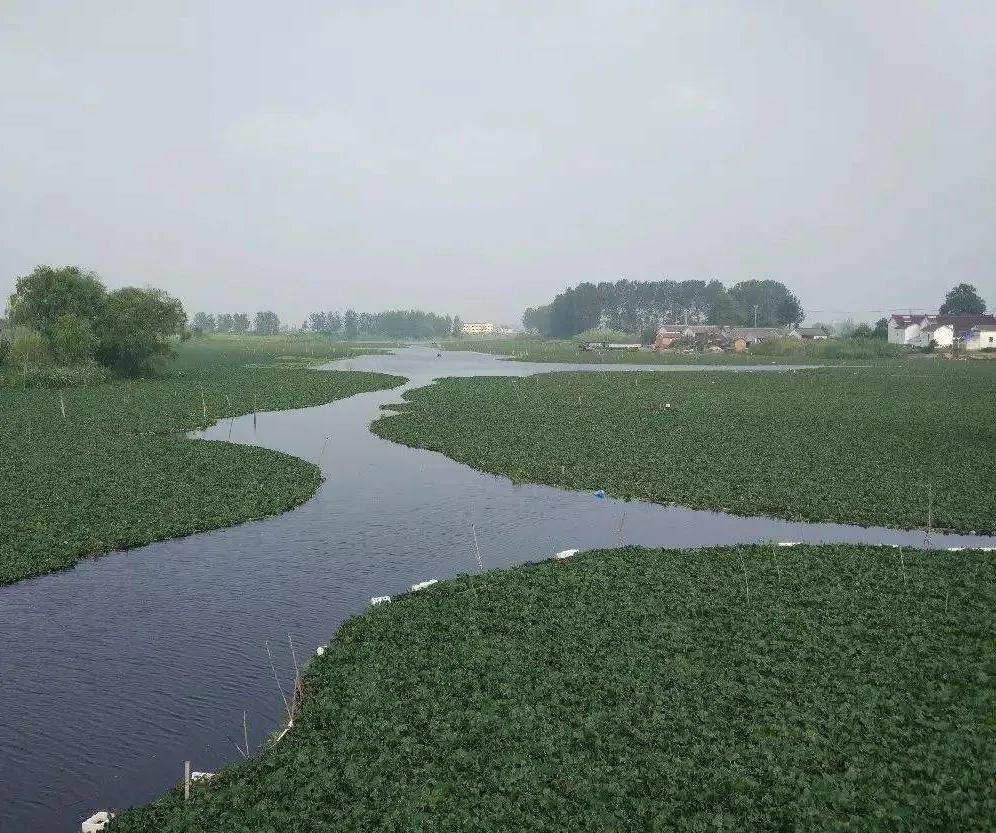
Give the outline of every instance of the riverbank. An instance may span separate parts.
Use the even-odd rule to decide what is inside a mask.
[[[815,341],[800,341],[785,339],[757,345],[749,351],[739,352],[728,351],[716,352],[705,351],[600,349],[582,350],[577,340],[526,338],[465,338],[441,342],[442,349],[453,351],[476,351],[517,361],[549,363],[669,365],[737,365],[838,364],[854,362],[888,364],[900,363],[908,359],[899,348],[876,340],[839,339]]]
[[[996,397],[996,363],[980,362],[837,368],[781,373],[555,373],[520,378],[496,377],[449,379],[406,393],[402,413],[384,416],[371,427],[379,436],[414,447],[435,450],[478,469],[524,481],[589,491],[600,490],[621,497],[787,519],[987,533],[996,532],[996,505],[991,496],[989,461],[996,443],[996,424],[982,412]]]
[[[177,361],[157,378],[114,381],[63,389],[9,388],[0,401],[0,476],[7,486],[0,494],[0,585],[71,566],[88,556],[231,525],[285,511],[310,498],[321,483],[321,473],[315,464],[268,449],[217,442],[194,442],[179,435],[229,417],[324,404],[361,392],[396,387],[405,379],[385,374],[307,370],[306,365],[363,352],[308,340],[292,342],[284,337],[209,338],[180,345]]]
[[[176,792],[119,816],[110,830],[126,833],[283,829],[596,830],[780,829],[794,826],[891,831],[914,817],[923,829],[986,830],[996,807],[984,761],[996,756],[996,742],[988,724],[996,704],[990,646],[996,634],[990,613],[996,603],[996,561],[978,552],[916,552],[861,546],[749,546],[687,551],[626,548],[458,578],[398,597],[346,622],[304,673],[304,698],[294,726],[280,743],[194,789],[189,804]]]

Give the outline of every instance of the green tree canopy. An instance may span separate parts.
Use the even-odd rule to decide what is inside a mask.
[[[280,320],[276,313],[272,311],[258,311],[255,320],[255,330],[258,334],[269,335],[280,333]]]
[[[171,339],[180,334],[187,321],[181,302],[161,290],[126,287],[107,294],[105,305],[97,320],[97,358],[104,365],[123,375],[134,376],[151,372],[156,357],[171,355]]]
[[[50,337],[51,347],[57,361],[65,365],[75,365],[84,364],[94,359],[97,342],[92,322],[88,319],[72,313],[61,315],[55,322]]]
[[[37,330],[50,339],[57,321],[61,316],[72,315],[91,321],[96,320],[103,306],[107,292],[102,282],[91,272],[85,272],[74,266],[55,268],[43,265],[37,267],[28,275],[17,278],[15,290],[9,301],[9,315],[11,323]]]
[[[939,313],[948,314],[980,315],[986,312],[986,303],[979,295],[975,286],[967,283],[960,283],[948,292]]]
[[[343,323],[344,335],[347,340],[351,340],[357,337],[359,329],[359,319],[357,313],[351,309],[347,309],[343,318]]]
[[[804,318],[804,312],[798,298],[788,290],[784,284],[771,280],[749,280],[741,282],[730,288],[729,296],[733,309],[733,322],[745,326],[754,326],[756,308],[756,325],[767,327],[800,323]]]

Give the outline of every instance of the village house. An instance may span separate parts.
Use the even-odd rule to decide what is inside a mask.
[[[495,334],[498,328],[496,324],[489,322],[463,322],[461,326],[461,333],[468,335],[490,335]]]
[[[951,348],[956,338],[967,346],[966,334],[970,334],[975,327],[991,327],[996,325],[996,316],[984,314],[980,315],[918,314],[894,314],[889,318],[888,339],[890,343],[921,347],[935,346],[941,348]],[[978,347],[969,349],[982,349]]]
[[[971,351],[985,350],[988,349],[996,350],[996,324],[983,324],[973,326],[972,328],[961,335],[962,344],[966,350]]]
[[[729,333],[731,340],[742,339],[749,346],[766,340],[792,338],[801,340],[802,336],[796,328],[788,327],[745,327],[741,328],[733,328]]]
[[[683,329],[677,326],[662,326],[658,329],[653,346],[654,350],[660,350],[669,348],[677,341],[684,337],[684,333]]]
[[[804,340],[825,340],[829,338],[830,334],[826,327],[820,326],[812,327],[796,327],[792,329],[794,333]]]

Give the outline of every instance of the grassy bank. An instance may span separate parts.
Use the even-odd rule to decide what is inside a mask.
[[[664,352],[620,350],[580,350],[576,342],[567,340],[509,339],[481,339],[463,338],[441,343],[442,349],[476,351],[523,361],[555,363],[609,364],[614,363],[637,364],[758,364],[758,358],[749,358],[746,354],[726,353],[719,354],[707,353],[684,354]],[[785,363],[771,356],[762,363]]]
[[[996,532],[996,507],[991,484],[996,428],[991,412],[996,396],[996,363],[910,363],[900,365],[781,373],[555,373],[522,378],[448,379],[405,395],[409,405],[402,413],[383,417],[372,426],[377,435],[405,444],[440,451],[465,464],[515,479],[585,490],[603,489],[617,496],[813,521],[826,520],[907,528],[932,527],[984,532]]]
[[[902,348],[879,341],[864,339],[837,339],[822,341],[804,341],[784,339],[759,344],[744,353],[727,352],[723,353],[700,352],[684,353],[678,351],[580,350],[577,340],[505,339],[481,339],[465,338],[442,342],[443,349],[477,351],[524,361],[560,363],[604,364],[613,363],[636,364],[708,364],[712,365],[777,364],[829,364],[853,361],[893,362],[902,359],[905,354]]]
[[[404,380],[383,374],[311,371],[300,365],[353,353],[330,345],[319,355],[309,343],[254,337],[247,339],[207,339],[181,345],[179,358],[168,374],[154,379],[116,381],[58,389],[40,387],[7,389],[0,398],[0,566],[0,584],[71,566],[83,557],[237,523],[286,510],[311,497],[321,481],[317,466],[278,452],[217,442],[190,441],[175,435],[207,425],[220,418],[252,412],[313,406],[367,391],[396,386]]]
[[[688,551],[624,549],[456,579],[378,607],[344,624],[326,651],[304,674],[305,699],[293,730],[262,755],[195,788],[187,805],[177,792],[121,816],[110,828],[117,833],[227,833],[248,830],[602,831],[989,830],[996,811],[991,762],[996,758],[996,669],[991,648],[996,635],[996,561],[978,552],[912,552],[851,546],[782,548],[758,547]]]

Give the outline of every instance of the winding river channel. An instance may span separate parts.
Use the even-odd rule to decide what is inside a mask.
[[[0,832],[69,833],[97,808],[122,807],[152,799],[180,779],[185,758],[198,770],[212,771],[238,758],[245,709],[250,746],[256,748],[280,722],[283,706],[266,654],[267,641],[286,691],[292,678],[289,634],[301,660],[329,639],[343,619],[364,610],[372,596],[402,592],[415,582],[475,569],[474,524],[485,566],[498,567],[544,558],[561,549],[613,546],[625,512],[622,536],[626,543],[684,547],[764,540],[866,542],[923,546],[924,533],[828,524],[807,524],[607,499],[543,486],[521,485],[470,469],[436,453],[410,449],[377,438],[367,430],[383,404],[400,401],[401,388],[362,394],[324,406],[258,415],[223,421],[198,436],[271,447],[321,464],[326,480],[314,498],[298,509],[276,517],[84,561],[75,568],[0,588]],[[381,371],[409,377],[408,387],[424,386],[440,376],[521,375],[562,370],[691,371],[718,368],[632,365],[573,366],[499,361],[488,355],[414,347],[392,355],[359,357],[332,364],[331,368]],[[933,546],[993,546],[996,538],[934,534]]]

